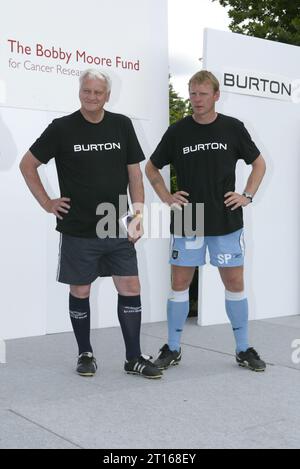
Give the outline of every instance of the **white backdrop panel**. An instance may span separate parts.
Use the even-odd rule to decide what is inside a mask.
[[[5,339],[38,335],[71,330],[68,315],[68,287],[56,283],[59,236],[55,229],[55,219],[44,213],[34,200],[22,180],[18,167],[19,160],[52,119],[79,109],[78,90],[78,77],[57,73],[57,67],[75,70],[84,70],[92,65],[76,59],[76,50],[85,51],[92,57],[111,58],[111,66],[98,66],[111,75],[113,82],[112,97],[107,109],[126,114],[132,118],[141,144],[148,159],[168,125],[168,59],[167,36],[167,0],[132,0],[128,3],[121,0],[90,0],[86,5],[80,0],[45,0],[41,9],[35,0],[10,0],[2,9],[0,19],[1,36],[0,49],[0,209],[2,223],[1,244],[1,279],[3,300],[0,318],[0,337]],[[165,309],[161,306],[165,301],[169,285],[169,270],[167,262],[168,243],[143,240],[138,247],[144,308],[143,321],[165,320]],[[111,280],[99,280],[95,285],[92,295],[93,316],[92,323],[94,327],[114,326],[118,324],[116,310],[116,295]],[[54,162],[41,168],[42,178],[50,194],[55,196],[59,194]],[[36,44],[43,44],[44,48],[74,52],[68,65],[63,58],[39,57],[36,53]],[[25,61],[44,67],[43,71],[26,70]],[[124,68],[116,63],[117,57],[133,64],[135,68]],[[154,199],[153,192],[146,184],[148,202]],[[21,63],[13,69],[9,63]],[[9,40],[20,41],[12,44]]]
[[[238,118],[243,121],[266,160],[267,166],[267,174],[253,204],[244,209],[246,250],[246,290],[249,296],[250,319],[261,319],[299,314],[299,283],[300,277],[299,254],[300,239],[299,210],[298,205],[300,193],[299,179],[300,129],[300,105],[290,101],[253,96],[228,92],[223,85],[223,73],[238,70],[252,71],[254,77],[260,74],[268,74],[279,78],[284,77],[292,81],[300,77],[300,48],[241,35],[206,29],[205,36],[204,68],[210,70],[218,76],[221,82],[221,99],[217,107],[218,111]],[[217,270],[208,265],[202,272],[200,284],[199,324],[207,325],[227,322],[224,304],[224,288],[219,280]],[[237,191],[243,192],[251,167],[238,163]]]

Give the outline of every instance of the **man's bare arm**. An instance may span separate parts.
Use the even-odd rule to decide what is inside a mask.
[[[159,169],[154,166],[151,160],[149,160],[146,166],[146,174],[148,179],[156,193],[163,203],[165,203],[171,207],[175,205],[180,206],[186,205],[189,201],[184,197],[190,195],[183,191],[179,191],[174,194],[171,194],[167,187],[161,174],[160,173]]]
[[[48,213],[52,213],[62,220],[61,212],[67,214],[70,208],[69,201],[70,203],[70,199],[65,197],[58,199],[52,200],[47,193],[43,185],[38,172],[38,168],[42,163],[37,159],[34,156],[29,150],[24,156],[19,166],[21,172],[29,189],[42,208],[46,210]]]
[[[142,237],[144,233],[143,224],[143,217],[145,197],[144,189],[143,178],[142,172],[139,164],[132,164],[127,166],[128,170],[129,184],[129,190],[130,196],[134,211],[135,217],[128,227],[128,237],[131,242],[135,243]]]
[[[136,211],[138,212],[143,213],[142,207],[144,203],[145,199],[144,186],[143,181],[143,177],[141,169],[139,164],[133,164],[127,166],[128,170],[129,184],[129,191],[132,204],[141,204],[141,208]]]
[[[266,171],[266,164],[264,158],[260,154],[252,164],[252,170],[250,174],[244,191],[254,196],[258,190]],[[244,207],[251,203],[251,200],[243,195],[233,192],[229,192],[224,195],[225,199],[225,203],[226,207],[231,207],[231,210],[234,210],[240,207]]]

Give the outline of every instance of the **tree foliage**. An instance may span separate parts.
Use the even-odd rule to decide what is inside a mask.
[[[175,90],[170,80],[169,85],[169,101],[170,121],[170,125],[171,125],[182,119],[191,113],[190,103],[189,100],[185,100],[179,96]],[[174,169],[171,165],[171,192],[173,193],[178,190],[176,174]]]
[[[188,114],[189,110],[189,100],[185,100],[179,96],[177,92],[175,90],[170,80],[169,85],[169,99],[170,121],[170,125],[174,124],[176,122],[181,119],[182,119]]]
[[[218,0],[221,5],[225,7],[229,7],[229,16],[231,19],[230,29],[234,32],[285,43],[300,46],[300,0]]]

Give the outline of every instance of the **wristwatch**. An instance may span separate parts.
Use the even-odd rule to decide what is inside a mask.
[[[247,192],[243,192],[243,193],[242,195],[247,198],[250,199],[250,202],[254,201],[253,200],[253,194]]]

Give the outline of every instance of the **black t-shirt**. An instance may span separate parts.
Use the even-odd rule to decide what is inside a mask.
[[[235,118],[219,114],[212,124],[198,124],[191,115],[169,127],[151,158],[152,162],[159,170],[170,163],[174,166],[177,176],[179,190],[189,193],[188,199],[193,209],[193,229],[196,229],[195,216],[195,203],[204,203],[204,235],[209,236],[215,236],[228,234],[243,227],[243,220],[242,207],[233,211],[224,205],[224,195],[230,191],[235,192],[235,170],[238,159],[243,159],[247,164],[251,164],[259,156],[260,152],[252,140],[243,123]],[[174,233],[174,221],[172,219],[171,232]]]
[[[119,213],[119,195],[127,195],[128,180],[128,170],[127,165],[139,163],[145,159],[143,152],[137,138],[131,121],[128,117],[106,111],[102,122],[95,124],[88,122],[83,116],[79,110],[70,115],[54,120],[31,147],[30,151],[40,161],[46,164],[51,158],[55,158],[61,195],[71,199],[71,208],[68,214],[63,216],[63,220],[57,220],[57,231],[77,237],[96,237],[96,226],[101,217],[95,214],[99,203],[112,203],[117,210],[117,219],[125,213]]]

